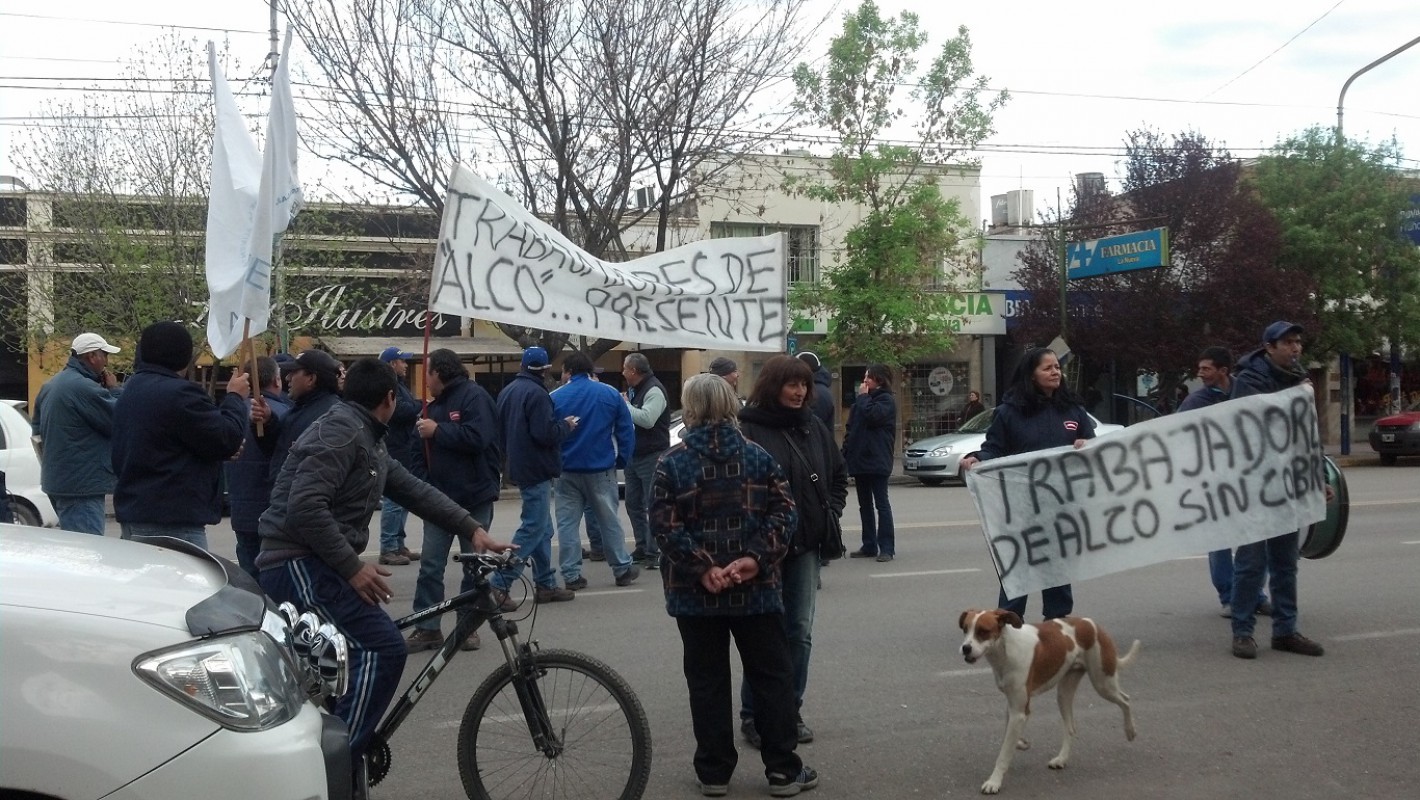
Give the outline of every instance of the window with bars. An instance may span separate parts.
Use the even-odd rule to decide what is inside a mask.
[[[819,261],[819,227],[813,226],[781,225],[733,222],[711,222],[711,238],[754,237],[781,232],[787,234],[788,260],[788,283],[815,283],[820,279]]]

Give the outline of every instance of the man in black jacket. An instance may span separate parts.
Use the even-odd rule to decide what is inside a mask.
[[[358,360],[350,369],[344,386],[347,399],[309,427],[292,446],[273,489],[271,503],[259,522],[262,548],[257,560],[262,588],[277,602],[292,602],[301,611],[318,610],[344,633],[349,648],[350,690],[337,700],[334,713],[347,723],[357,777],[369,740],[396,690],[408,654],[400,632],[381,604],[390,602],[389,571],[359,557],[369,543],[369,525],[380,496],[385,494],[416,514],[470,541],[474,550],[505,551],[508,546],[496,543],[465,509],[415,476],[387,454],[384,438],[396,401],[395,376],[389,366],[371,358]]]
[[[193,341],[187,328],[175,322],[157,322],[143,329],[136,356],[137,371],[128,381],[115,406],[112,463],[117,479],[114,494],[115,513],[124,538],[158,535],[175,536],[207,549],[206,526],[221,520],[219,478],[223,463],[240,449],[247,423],[248,376],[237,373],[226,384],[227,395],[216,404],[203,388],[185,377],[193,356]]]
[[[415,423],[421,412],[421,404],[407,388],[408,361],[416,357],[413,353],[405,352],[396,346],[389,346],[380,354],[379,360],[390,365],[397,377],[396,394],[396,408],[390,420],[386,446],[392,456],[418,477],[424,477],[423,449],[415,432]],[[381,508],[380,537],[380,563],[386,565],[407,565],[420,559],[421,552],[409,550],[406,544],[407,535],[404,528],[408,512],[393,501],[386,497]]]
[[[427,410],[427,416],[416,423],[421,459],[428,448],[425,472],[429,483],[459,504],[485,529],[491,525],[494,501],[499,497],[501,454],[497,439],[498,423],[497,410],[489,393],[470,379],[467,371],[453,350],[441,349],[430,352],[426,367],[426,381],[434,398]],[[444,575],[456,532],[426,520],[419,574],[412,607],[415,612],[437,605],[445,598]],[[419,624],[406,642],[413,653],[443,644],[438,617]],[[480,646],[476,631],[462,644],[466,651]],[[465,573],[460,591],[472,590],[475,582]],[[473,542],[459,538],[460,551],[470,552]]]
[[[270,476],[275,480],[292,445],[309,426],[338,402],[342,367],[330,354],[320,350],[311,349],[303,352],[297,357],[289,373],[289,396],[295,405],[288,413],[274,419],[262,400],[253,401],[251,415],[253,425],[262,422],[262,435],[256,440],[270,457]]]
[[[1272,612],[1272,649],[1312,656],[1323,656],[1323,646],[1297,632],[1297,576],[1301,532],[1296,531],[1238,547],[1234,559],[1234,579],[1232,593],[1232,652],[1237,658],[1256,659],[1257,647],[1253,638],[1258,600],[1264,579],[1269,577]],[[1303,327],[1280,320],[1265,328],[1262,347],[1239,361],[1233,377],[1231,397],[1236,398],[1279,391],[1296,386],[1308,379],[1301,363]]]

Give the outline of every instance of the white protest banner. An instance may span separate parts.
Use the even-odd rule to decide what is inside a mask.
[[[678,347],[783,351],[789,323],[786,315],[785,246],[782,234],[751,238],[710,239],[626,262],[605,262],[593,257],[491,185],[460,165],[456,166],[450,180],[430,289],[430,308],[440,312],[576,334]]]
[[[1303,528],[1325,517],[1325,469],[1312,387],[1306,384],[1281,392],[1236,399],[1201,410],[1165,416],[1089,442],[1081,449],[1062,447],[981,462],[966,475],[980,517],[987,542],[1007,597],[1018,597],[1037,590],[1172,559],[1259,541]]]
[[[286,230],[299,209],[302,197],[296,165],[298,137],[289,77],[289,55],[292,32],[288,27],[279,65],[274,75],[266,142],[259,173],[259,182],[249,208],[245,208],[244,235],[239,252],[219,252],[213,265],[213,213],[209,207],[207,272],[211,297],[208,320],[209,347],[221,359],[238,349],[245,329],[254,335],[266,330],[270,319],[274,239]],[[214,144],[214,185],[216,181],[217,158]],[[218,78],[212,61],[214,94]],[[227,101],[232,99],[222,80]],[[230,215],[224,223],[229,224],[236,215]]]

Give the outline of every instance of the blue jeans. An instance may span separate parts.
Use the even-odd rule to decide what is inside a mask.
[[[50,499],[58,517],[58,527],[65,530],[102,536],[105,532],[105,495],[88,495],[84,496],[66,495],[50,495]]]
[[[413,611],[418,612],[436,605],[445,599],[445,575],[452,545],[456,539],[461,553],[473,552],[473,542],[426,521],[418,575],[413,602]],[[493,510],[492,500],[469,509],[471,515],[486,531],[491,525]],[[473,590],[476,581],[460,567],[461,578],[459,593]],[[441,616],[417,623],[417,629],[439,631],[441,624]]]
[[[205,550],[209,549],[204,525],[171,525],[147,523],[121,523],[121,538],[130,539],[140,536],[167,536],[187,541]]]
[[[372,735],[398,687],[408,652],[399,630],[382,606],[367,604],[338,573],[316,557],[302,557],[261,570],[259,581],[263,589],[276,602],[292,602],[300,612],[313,611],[334,625],[346,638],[349,651],[350,689],[336,701],[334,713],[348,725],[352,755],[357,762],[363,756]]]
[[[816,549],[797,555],[787,556],[782,563],[782,593],[784,608],[782,617],[786,631],[796,703],[795,708],[801,707],[806,690],[812,646],[812,630],[816,607],[816,596],[821,565],[821,559]],[[756,713],[750,685],[741,680],[741,719],[752,719]]]
[[[1042,591],[1043,617],[1048,620],[1068,616],[1073,612],[1073,592],[1070,584],[1048,588]],[[1015,612],[1024,621],[1026,614],[1028,595],[1011,599],[1006,597],[1003,588],[998,592],[998,608]]]
[[[255,531],[234,531],[236,542],[236,553],[239,566],[254,578],[259,580],[259,570],[255,565],[255,561],[260,551],[260,540],[259,533]]]
[[[1231,606],[1234,577],[1234,563],[1232,549],[1222,549],[1210,552],[1208,556],[1211,582],[1218,594],[1220,605]],[[1258,598],[1258,604],[1266,601],[1266,595],[1260,592]]]
[[[604,549],[602,532],[596,520],[596,515],[593,503],[587,502],[583,512],[588,542],[590,551],[594,554],[604,554]],[[613,497],[617,496],[613,478]]]
[[[888,497],[888,475],[854,475],[862,528],[862,552],[878,554],[895,555],[895,533],[892,511]]]
[[[1272,636],[1281,637],[1295,633],[1297,629],[1297,568],[1299,556],[1300,533],[1295,532],[1238,547],[1234,559],[1234,581],[1232,595],[1235,600],[1232,606],[1232,627],[1234,637],[1252,637],[1255,626],[1256,601],[1266,580],[1269,584],[1273,608],[1272,619]]]
[[[656,466],[662,453],[658,452],[634,457],[624,470],[626,506],[631,522],[636,549],[641,551],[649,558],[658,557],[660,552],[655,538],[650,529],[648,514]]]
[[[393,500],[387,498],[382,498],[380,532],[380,553],[399,551],[405,546],[406,534],[404,528],[409,512]],[[475,515],[475,519],[481,519]]]
[[[617,514],[617,492],[614,468],[599,472],[565,472],[556,481],[556,507],[559,549],[559,565],[564,582],[573,581],[580,577],[582,564],[579,525],[589,507],[593,513],[587,517],[589,528],[594,518],[602,537],[600,543],[615,576],[619,577],[630,569],[631,561]]]
[[[519,488],[522,507],[519,527],[514,534],[511,543],[517,546],[519,555],[532,560],[534,584],[540,588],[557,588],[556,573],[551,563],[551,541],[554,533],[551,513],[552,479],[529,485]],[[519,567],[502,569],[489,580],[495,587],[506,592],[511,583],[519,578],[523,569]]]

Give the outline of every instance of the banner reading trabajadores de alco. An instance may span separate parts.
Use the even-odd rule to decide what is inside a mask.
[[[1065,447],[984,461],[967,473],[967,483],[980,516],[990,553],[1007,597],[1018,597],[1037,590],[1168,560],[1236,546],[1303,529],[1325,517],[1325,471],[1312,386],[1304,385],[1280,392],[1231,400],[1200,410],[1165,416],[1089,442],[1081,449]]]

